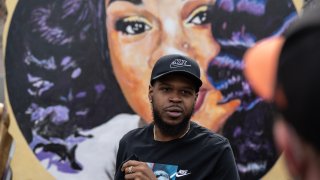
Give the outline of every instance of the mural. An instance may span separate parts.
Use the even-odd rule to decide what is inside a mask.
[[[276,151],[272,137],[272,107],[264,102],[254,94],[242,74],[243,64],[242,57],[246,49],[262,38],[281,34],[296,15],[296,10],[291,0],[280,1],[272,0],[199,0],[195,1],[149,0],[27,0],[20,0],[17,4],[11,23],[8,36],[6,52],[6,80],[10,102],[17,122],[30,148],[44,167],[58,179],[86,179],[93,177],[100,179],[112,179],[114,173],[115,159],[119,139],[130,130],[151,122],[152,118],[147,94],[152,65],[163,54],[180,53],[196,59],[201,67],[203,83],[192,119],[202,125],[225,136],[230,140],[235,156],[241,179],[258,179],[267,173],[277,160],[279,155]]]

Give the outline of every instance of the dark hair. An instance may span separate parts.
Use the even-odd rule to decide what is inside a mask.
[[[260,179],[263,175],[267,173],[277,160],[279,155],[274,145],[272,133],[274,107],[262,101],[260,97],[256,96],[251,89],[243,75],[243,55],[248,48],[261,39],[267,37],[281,34],[295,17],[297,15],[295,7],[291,0],[279,1],[275,0],[259,1],[241,1],[217,0],[215,4],[212,8],[212,34],[221,47],[219,54],[210,63],[207,74],[211,83],[222,93],[224,99],[217,103],[223,104],[235,99],[241,99],[241,104],[236,111],[227,120],[222,130],[222,134],[229,139],[233,150],[241,179]],[[250,164],[257,165],[251,169]],[[225,84],[229,86],[222,86]]]
[[[8,41],[6,51],[6,76],[9,98],[17,121],[28,142],[32,141],[31,127],[36,128],[34,122],[44,118],[53,118],[49,114],[41,116],[40,111],[52,107],[69,111],[68,127],[63,134],[57,130],[67,125],[55,124],[60,128],[50,128],[45,131],[37,129],[44,136],[57,136],[63,139],[67,137],[76,129],[90,129],[106,122],[118,113],[133,113],[123,96],[113,74],[107,44],[107,38],[105,28],[105,23],[104,0],[79,1],[75,0],[61,0],[51,1],[33,0],[31,1],[19,1],[14,12],[8,36]]]

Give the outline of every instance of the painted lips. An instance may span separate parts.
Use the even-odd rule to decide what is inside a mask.
[[[199,90],[198,95],[197,101],[195,105],[195,109],[194,109],[196,113],[198,110],[199,110],[203,103],[206,95],[208,91],[208,90],[203,88]]]

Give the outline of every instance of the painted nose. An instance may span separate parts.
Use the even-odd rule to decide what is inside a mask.
[[[159,31],[158,41],[158,45],[150,57],[149,62],[149,66],[152,68],[156,61],[161,57],[165,55],[174,54],[178,54],[191,57],[191,58],[195,58],[194,48],[192,46],[191,40],[189,40],[187,35],[184,31],[182,25],[171,20],[170,19],[163,23]]]

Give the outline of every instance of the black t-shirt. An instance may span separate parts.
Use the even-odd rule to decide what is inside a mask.
[[[206,129],[193,122],[191,122],[190,130],[184,137],[167,142],[155,141],[153,137],[153,124],[133,130],[126,134],[120,141],[117,157],[116,166],[116,172],[115,179],[124,179],[124,173],[120,170],[123,163],[129,160],[137,160],[147,162],[150,168],[151,168],[158,179],[168,179],[172,180],[177,179],[204,180],[222,179],[233,180],[239,179],[239,177],[231,147],[227,139]]]

